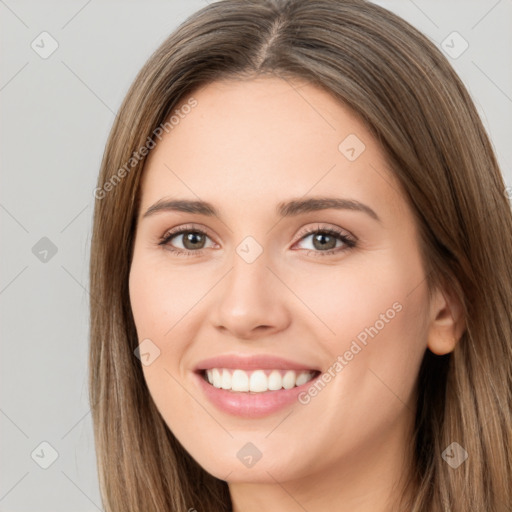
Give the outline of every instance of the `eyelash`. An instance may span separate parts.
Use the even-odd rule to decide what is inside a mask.
[[[321,233],[336,237],[344,243],[345,247],[337,248],[324,251],[314,250],[307,250],[307,255],[322,256],[327,256],[344,251],[350,250],[356,246],[356,239],[350,236],[345,235],[340,230],[333,228],[323,228],[319,225],[316,229],[309,229],[302,233],[296,243],[307,237],[307,236]],[[167,232],[158,242],[158,246],[166,246],[169,251],[178,255],[189,256],[198,256],[202,254],[205,249],[200,249],[194,251],[174,248],[169,242],[177,236],[186,233],[197,233],[208,237],[208,235],[203,229],[190,226],[186,226],[173,231]]]

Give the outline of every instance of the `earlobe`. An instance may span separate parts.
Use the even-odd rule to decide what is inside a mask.
[[[444,355],[452,352],[465,331],[465,322],[462,305],[459,299],[452,293],[437,289],[431,303],[431,316],[428,331],[428,337],[427,346],[431,352],[437,355]]]

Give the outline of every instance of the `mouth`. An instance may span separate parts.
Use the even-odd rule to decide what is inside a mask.
[[[321,377],[321,369],[312,367],[304,361],[308,358],[303,356],[303,361],[293,360],[270,354],[257,354],[225,353],[198,362],[192,372],[195,378],[196,384],[205,398],[219,410],[230,415],[248,419],[258,419],[277,413],[300,403],[299,397]]]
[[[303,386],[318,377],[321,372],[315,369],[305,370],[275,369],[263,369],[245,370],[234,368],[210,368],[196,371],[203,380],[213,387],[234,393],[255,394],[288,390]]]

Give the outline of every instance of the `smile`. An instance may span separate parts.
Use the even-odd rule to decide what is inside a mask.
[[[299,371],[291,370],[267,369],[257,369],[252,371],[248,371],[240,369],[212,368],[203,371],[203,377],[210,384],[216,388],[236,392],[264,393],[270,391],[277,391],[283,389],[287,390],[295,387],[304,385],[318,375],[321,372],[314,370]]]

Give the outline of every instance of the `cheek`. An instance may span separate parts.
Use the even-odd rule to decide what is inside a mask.
[[[135,253],[131,268],[129,283],[130,298],[131,306],[139,338],[152,336],[159,340],[172,335],[172,331],[199,302],[208,289],[201,276],[196,273],[192,276],[190,269],[177,267],[173,271],[165,263],[165,258],[140,257]]]
[[[129,289],[131,306],[137,332],[139,343],[145,343],[148,351],[154,355],[151,364],[143,365],[142,369],[151,394],[158,408],[164,407],[171,397],[174,405],[189,399],[178,382],[184,380],[189,369],[184,367],[186,363],[184,358],[194,336],[193,330],[196,326],[197,312],[202,300],[215,281],[216,275],[207,277],[206,272],[193,272],[192,267],[178,266],[170,268],[169,263],[160,256],[148,255],[135,252],[130,272]]]
[[[414,386],[426,346],[427,289],[420,260],[412,252],[407,262],[389,253],[375,264],[377,257],[365,264],[348,265],[339,272],[332,272],[330,280],[320,281],[315,293],[306,285],[301,290],[303,299],[314,311],[318,311],[322,321],[334,332],[327,331],[317,320],[317,333],[328,333],[316,338],[319,346],[326,355],[324,373],[326,377],[324,390],[321,385],[318,391],[310,389],[308,395],[302,397],[311,417],[322,416],[326,426],[322,434],[331,440],[333,452],[342,453],[349,447],[361,449],[365,445],[382,441],[383,434],[414,408]]]
[[[402,242],[400,251],[391,249],[352,260],[347,259],[345,263],[325,270],[325,274],[305,275],[296,281],[295,292],[315,315],[307,313],[306,326],[315,332],[315,338],[325,357],[326,368],[332,367],[332,373],[344,376],[339,379],[333,378],[341,394],[360,392],[361,404],[374,400],[377,402],[383,398],[373,385],[376,381],[386,394],[391,390],[407,399],[411,393],[426,346],[428,299],[425,277],[420,257],[415,247],[405,247]]]
[[[340,263],[338,268],[334,266],[321,268],[314,273],[302,273],[294,282],[294,292],[308,308],[311,314],[307,313],[302,317],[312,326],[316,316],[315,328],[317,335],[321,334],[323,339],[337,349],[343,348],[346,341],[354,338],[361,334],[360,339],[364,341],[364,333],[375,332],[374,326],[380,333],[392,331],[398,340],[398,333],[402,333],[406,339],[415,336],[424,331],[427,304],[426,285],[421,261],[412,249],[406,259],[390,250],[379,254],[370,254]]]
[[[196,420],[190,414],[190,395],[185,392],[179,365],[182,355],[186,351],[187,343],[183,329],[186,325],[186,314],[200,297],[199,289],[195,294],[185,277],[186,273],[165,271],[161,264],[148,258],[142,258],[135,254],[132,264],[129,281],[130,302],[142,354],[149,353],[149,363],[142,355],[141,360],[143,373],[151,398],[167,424],[178,437],[187,436],[187,425]],[[178,409],[179,415],[174,414]]]
[[[390,253],[375,264],[358,264],[331,280],[330,287],[324,290],[324,320],[336,334],[324,338],[323,346],[330,354],[332,363],[339,362],[334,369],[335,374],[343,375],[341,379],[335,379],[340,395],[361,407],[361,414],[368,410],[380,410],[385,403],[389,406],[388,413],[392,415],[398,406],[413,399],[412,394],[419,367],[426,348],[428,297],[425,277],[419,256],[412,249],[407,259]]]

